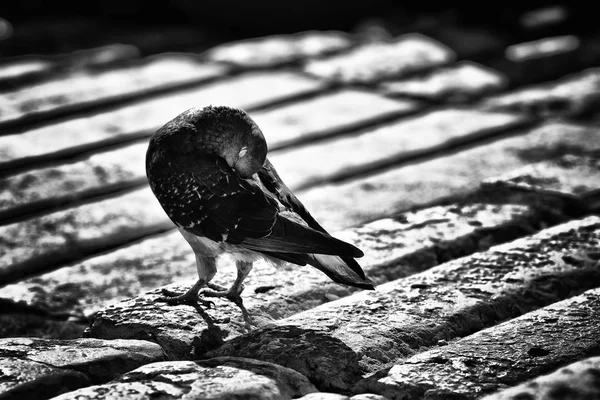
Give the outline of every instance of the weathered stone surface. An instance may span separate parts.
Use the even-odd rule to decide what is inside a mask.
[[[44,74],[50,70],[52,66],[51,62],[43,59],[35,58],[29,58],[25,59],[21,59],[10,62],[6,62],[0,65],[0,84],[5,84],[7,81],[23,79],[28,76]]]
[[[221,44],[207,51],[205,55],[209,60],[232,63],[244,67],[269,67],[284,63],[294,62],[306,58],[320,56],[349,48],[353,44],[348,34],[340,31],[307,31],[286,35],[275,35]]]
[[[2,313],[0,313],[0,338],[17,337],[31,337],[66,340],[80,338],[87,326],[87,321],[77,316],[72,317],[67,314],[54,314],[46,312],[44,308],[38,309],[31,308],[23,302],[19,303],[15,303],[3,297],[10,297],[10,293],[2,293],[0,301],[2,309]],[[3,287],[0,292],[4,291]]]
[[[81,160],[27,171],[0,179],[0,219],[12,218],[36,209],[63,204],[81,197],[113,190],[125,186],[146,183],[145,164],[145,156],[147,148],[147,139],[142,142],[93,154]],[[309,141],[315,138],[370,123],[380,118],[412,111],[415,107],[414,102],[393,100],[360,91],[345,90],[336,93],[278,108],[271,111],[251,113],[264,132],[270,149],[276,148],[300,141]],[[299,169],[300,165],[293,165],[292,169]]]
[[[589,217],[582,220],[575,220],[510,243],[493,247],[489,250],[443,264],[424,272],[378,286],[375,291],[365,291],[317,307],[276,322],[277,328],[264,327],[261,334],[285,338],[285,334],[277,335],[283,329],[292,326],[305,331],[314,330],[331,337],[328,347],[308,347],[305,352],[295,351],[295,363],[316,362],[336,356],[340,351],[347,355],[350,348],[357,356],[363,372],[374,372],[389,364],[436,345],[439,340],[448,340],[468,335],[501,321],[518,316],[594,287],[600,283],[600,269],[598,265],[598,246],[600,242],[600,217]],[[270,353],[270,343],[279,343],[275,338],[261,346],[255,346],[251,334],[229,340],[217,349],[210,352],[211,356],[235,355],[261,359],[262,355]],[[319,373],[314,375],[309,372],[307,376],[313,383],[324,376]],[[339,382],[330,383],[336,390],[348,390],[346,386],[336,386]],[[329,344],[338,346],[337,350],[330,348]],[[311,371],[318,371],[316,365]]]
[[[574,35],[562,35],[560,36],[546,37],[532,41],[517,44],[510,46],[506,49],[506,57],[510,60],[522,62],[527,60],[545,58],[557,55],[566,55],[573,52],[578,49],[580,45],[580,41],[578,37]]]
[[[107,384],[92,386],[64,394],[55,398],[57,400],[78,399],[150,399],[159,397],[163,399],[198,398],[207,399],[272,399],[288,399],[297,398],[316,390],[312,384],[303,376],[295,371],[274,364],[241,358],[226,357],[199,362],[183,361],[159,362],[143,366]]]
[[[365,252],[365,257],[359,260],[368,275],[378,284],[415,273],[451,259],[483,250],[494,244],[522,236],[554,221],[528,206],[512,205],[473,204],[462,206],[437,207],[371,223],[364,226],[335,233],[336,236],[355,244]],[[156,237],[71,266],[3,288],[1,296],[15,303],[21,302],[35,309],[43,308],[53,312],[88,316],[100,308],[109,306],[115,302],[155,288],[168,282],[174,282],[177,289],[182,291],[196,280],[193,254],[178,232]],[[189,356],[193,344],[197,354],[216,347],[222,338],[229,339],[243,332],[239,311],[228,302],[218,302],[216,308],[204,310],[207,318],[200,318],[193,308],[184,306],[175,308],[153,303],[157,296],[149,294],[101,310],[96,316],[88,334],[99,338],[156,338],[172,358]],[[297,313],[355,292],[354,288],[336,284],[315,268],[290,265],[278,268],[264,262],[257,262],[245,283],[246,289],[243,295],[247,307],[258,325]],[[235,269],[230,258],[223,258],[213,282],[225,286],[231,285],[235,276]]]
[[[81,198],[105,193],[119,189],[147,183],[145,172],[145,156],[148,144],[144,141],[116,149],[112,149],[92,154],[78,161],[31,170],[0,178],[0,221],[18,217],[36,210],[65,204]]]
[[[503,54],[487,60],[485,64],[502,72],[509,78],[512,87],[515,87],[559,79],[567,74],[587,68],[597,66],[600,59],[600,47],[597,37],[589,37],[570,35],[564,35],[540,38],[527,42],[514,44],[506,48]]]
[[[148,187],[123,195],[88,204],[0,227],[0,287],[22,277],[52,269],[65,262],[81,258],[92,253],[120,245],[125,242],[168,229],[173,226]]]
[[[209,358],[225,354],[229,355],[236,354],[241,357],[253,358],[281,365],[299,372],[310,379],[319,390],[346,389],[351,386],[362,377],[358,357],[351,349],[338,339],[332,337],[320,331],[293,326],[278,326],[255,330],[244,336],[244,340],[240,341],[234,340],[226,343],[219,349],[206,353],[203,357]]]
[[[292,187],[304,188],[334,180],[352,177],[357,174],[425,154],[433,153],[466,142],[489,136],[493,133],[523,124],[526,120],[514,114],[496,113],[486,113],[470,110],[446,109],[392,123],[348,137],[336,138],[295,149],[290,149],[273,154],[269,158],[286,184]]]
[[[2,400],[9,399],[22,399],[26,398],[34,400],[41,400],[91,384],[89,380],[84,374],[74,370],[60,368],[47,366],[38,362],[24,360],[14,357],[0,357],[0,372],[2,375],[2,381],[0,381],[0,397]]]
[[[554,158],[566,154],[590,154],[600,149],[600,134],[597,129],[559,123],[551,123],[534,129],[519,132],[518,136],[510,137],[455,153],[439,156],[433,159],[394,168],[337,184],[327,184],[300,193],[299,197],[315,218],[330,230],[337,230],[366,221],[378,219],[417,206],[434,202],[452,196],[463,196],[479,188],[483,180],[518,168],[530,163]]]
[[[598,92],[600,85],[600,69],[592,68],[568,76],[556,81],[520,88],[511,92],[490,97],[482,102],[482,106],[488,109],[526,112],[540,117],[559,116],[575,118],[583,117],[592,112],[597,112],[600,99]]]
[[[583,209],[595,210],[599,205],[600,183],[598,179],[600,175],[600,156],[584,156],[568,155],[560,158],[531,164],[501,176],[484,181],[484,186],[491,190],[504,187],[534,192],[544,195],[553,196],[561,196],[571,200]]]
[[[305,395],[298,400],[389,400],[383,396],[375,394],[360,394],[352,396],[351,397],[335,393],[325,392],[316,392]]]
[[[63,341],[32,338],[9,338],[0,340],[0,369],[4,378],[0,384],[0,398],[18,398],[18,396],[27,394],[27,398],[45,399],[63,392],[95,383],[105,382],[143,365],[149,363],[164,360],[164,354],[158,345],[147,341],[82,339]]]
[[[417,103],[409,100],[393,100],[364,91],[344,89],[330,94],[326,94],[309,100],[261,112],[251,113],[251,116],[259,126],[265,135],[270,150],[276,149],[299,142],[309,142],[317,138],[322,138],[332,134],[342,132],[394,116],[398,116],[416,111],[419,107]]]
[[[545,27],[556,25],[561,23],[568,19],[569,13],[567,9],[562,5],[551,5],[549,6],[542,6],[523,13],[519,18],[520,24],[527,29],[531,30],[542,29]]]
[[[223,65],[203,63],[191,56],[170,54],[166,56],[154,56],[139,62],[101,71],[88,72],[84,70],[10,91],[4,92],[0,104],[2,111],[0,115],[0,124],[13,123],[19,120],[27,120],[37,117],[41,114],[49,114],[69,108],[77,109],[87,105],[112,101],[116,99],[131,98],[172,86],[180,86],[187,83],[197,82],[224,74],[228,70]]]
[[[85,68],[89,68],[105,67],[114,63],[135,59],[140,57],[140,51],[133,45],[120,44],[116,43],[94,48],[81,50],[66,54],[44,56],[40,55],[24,57],[5,62],[0,65],[0,88],[4,89],[17,87],[21,85],[41,80],[54,74],[60,75],[74,72]]]
[[[358,383],[354,389],[358,391],[373,391],[394,399],[405,399],[408,394],[411,399],[477,399],[486,394],[526,380],[565,364],[600,351],[600,337],[597,332],[600,321],[600,290],[596,289],[570,299],[552,305],[459,340],[442,347],[416,355],[395,365],[388,372],[378,373]],[[567,385],[556,383],[554,387],[563,395],[549,398],[573,399],[578,390],[570,390]],[[524,399],[535,398],[527,395],[523,384],[519,392],[513,389],[513,393],[522,393]],[[597,371],[587,376],[598,382]],[[529,392],[540,386],[530,385]],[[600,394],[597,385],[594,393]],[[591,388],[589,383],[584,390]]]
[[[431,68],[450,63],[455,57],[454,53],[448,48],[435,40],[419,34],[411,34],[398,37],[393,42],[377,42],[364,45],[351,50],[343,54],[317,60],[309,61],[304,65],[304,71],[308,73],[331,81],[347,83],[370,83],[386,79],[401,77],[413,72],[426,70]]]
[[[351,398],[350,397],[343,395],[335,393],[323,392],[314,392],[316,393],[311,393],[300,398],[300,400],[348,400]]]
[[[422,77],[414,77],[403,80],[384,82],[379,85],[380,90],[385,94],[392,96],[408,96],[426,99],[432,101],[440,101],[458,103],[472,101],[481,97],[504,89],[508,83],[506,77],[497,71],[469,61],[464,61],[433,71]]]
[[[587,359],[570,364],[547,375],[539,376],[515,387],[507,389],[485,397],[481,400],[540,400],[560,398],[567,398],[571,400],[578,400],[595,399],[600,398],[600,384],[599,379],[600,361],[600,357],[592,357]],[[573,310],[567,310],[568,319],[572,316]],[[581,306],[577,303],[577,310]]]
[[[287,72],[270,72],[268,73],[251,73],[151,99],[141,101],[113,110],[76,118],[30,130],[22,133],[0,136],[0,167],[15,165],[30,161],[35,157],[50,158],[56,154],[71,154],[103,144],[125,141],[133,138],[149,136],[153,131],[182,112],[192,107],[212,104],[248,108],[276,101],[285,98],[318,90],[324,84],[306,77]]]
[[[371,393],[363,393],[361,394],[357,394],[353,396],[350,397],[351,400],[389,400],[385,397],[377,394]]]

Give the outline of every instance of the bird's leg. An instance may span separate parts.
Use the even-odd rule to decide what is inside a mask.
[[[252,322],[248,312],[243,304],[241,293],[244,288],[243,282],[251,270],[254,263],[236,260],[237,274],[236,279],[231,287],[225,290],[216,290],[209,286],[210,289],[206,289],[202,290],[202,295],[209,297],[224,297],[231,301],[239,307],[242,312],[244,320],[248,326],[252,324]],[[214,287],[215,285],[210,285]]]
[[[213,278],[216,273],[216,258],[212,257],[205,257],[195,252],[196,258],[196,265],[199,278],[197,282],[187,291],[185,293],[181,294],[166,289],[162,289],[163,297],[156,300],[165,302],[172,305],[181,304],[186,304],[196,307],[199,303],[208,308],[215,305],[212,301],[205,300],[199,297],[201,289],[207,286],[209,281]]]

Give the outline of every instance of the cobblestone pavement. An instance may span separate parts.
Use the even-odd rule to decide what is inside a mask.
[[[142,399],[217,398],[240,399],[600,399],[600,123],[600,38],[567,34],[518,43],[493,41],[483,33],[458,32],[444,40],[417,29],[395,36],[354,34],[337,31],[309,31],[222,44],[201,52],[160,53],[145,57],[128,45],[113,45],[61,56],[20,59],[0,65],[0,399]],[[377,288],[367,292],[335,284],[315,268],[257,263],[246,281],[243,299],[258,326],[248,331],[237,308],[216,298],[214,307],[199,312],[188,306],[169,306],[155,301],[163,288],[189,288],[196,277],[193,253],[163,212],[147,185],[144,162],[149,136],[163,124],[188,108],[208,104],[240,107],[247,111],[263,130],[270,149],[269,157],[282,177],[323,226],[365,251],[360,263]],[[236,271],[225,257],[213,282],[228,285]],[[469,52],[460,43],[473,39]]]

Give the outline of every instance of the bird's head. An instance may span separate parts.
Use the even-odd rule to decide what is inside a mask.
[[[265,139],[260,129],[247,113],[242,110],[224,106],[209,106],[205,107],[198,107],[187,110],[157,130],[151,139],[149,149],[160,149],[171,157],[214,155],[222,157],[227,163],[232,168],[243,178],[249,178],[263,166],[267,152],[267,147]]]

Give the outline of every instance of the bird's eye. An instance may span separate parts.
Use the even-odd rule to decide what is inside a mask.
[[[248,150],[246,146],[244,148],[243,146],[238,155],[238,158],[241,158],[245,156]]]

